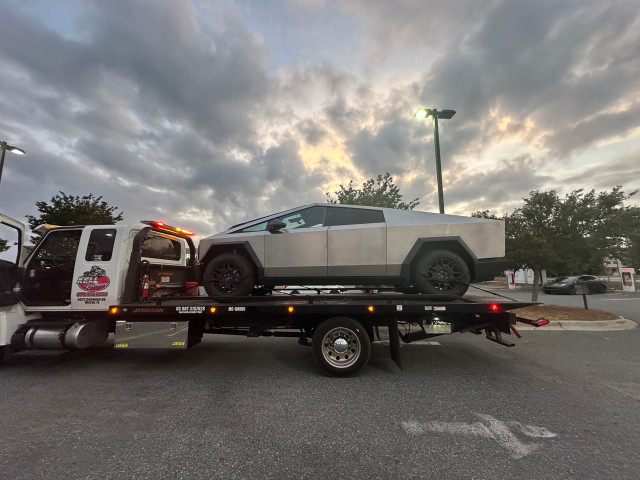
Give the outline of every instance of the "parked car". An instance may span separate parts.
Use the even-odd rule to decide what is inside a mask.
[[[209,295],[219,298],[245,295],[282,285],[367,285],[392,286],[403,291],[415,291],[430,294],[464,295],[470,282],[492,279],[508,265],[503,259],[505,245],[504,222],[497,220],[384,208],[326,204],[311,204],[235,225],[226,231],[201,240],[199,244],[199,256],[202,274],[200,281]]]
[[[555,294],[553,293],[564,294],[576,294],[576,286],[586,286],[588,293],[605,293],[607,289],[606,283],[595,276],[589,275],[580,275],[578,276],[561,276],[550,282],[545,283],[542,289],[544,293]]]

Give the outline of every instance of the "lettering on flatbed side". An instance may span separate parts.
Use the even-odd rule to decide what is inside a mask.
[[[173,341],[171,345],[174,346],[186,346],[186,341]]]
[[[205,308],[204,306],[177,306],[175,311],[179,314],[199,314],[203,312],[204,312]]]
[[[246,311],[246,307],[228,307],[228,311],[231,312],[244,312]]]
[[[128,343],[115,343],[114,348],[128,348]]]

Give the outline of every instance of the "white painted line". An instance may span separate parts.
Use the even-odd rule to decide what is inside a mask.
[[[492,434],[495,441],[501,446],[510,452],[510,454],[514,459],[518,459],[528,455],[539,448],[539,445],[534,443],[528,444],[520,441],[510,430],[506,424],[488,415],[480,414],[476,413],[477,416],[483,419],[489,424],[488,427]]]
[[[455,435],[493,439],[510,454],[512,458],[519,459],[532,453],[541,447],[539,443],[526,443],[520,440],[508,427],[512,427],[527,437],[536,438],[554,438],[558,435],[543,427],[522,424],[516,421],[504,422],[485,414],[476,413],[474,414],[485,422],[466,423],[460,422],[447,422],[435,420],[424,422],[420,422],[413,420],[401,422],[401,426],[408,435],[416,436],[431,433],[445,433]]]
[[[640,297],[638,298],[620,298],[602,299],[601,301],[605,302],[610,301],[640,301]]]
[[[469,436],[478,436],[486,438],[492,438],[492,434],[486,426],[479,422],[472,423],[433,421],[421,423],[416,421],[410,421],[406,422],[402,422],[402,426],[408,435],[421,435],[430,432],[455,434]]]

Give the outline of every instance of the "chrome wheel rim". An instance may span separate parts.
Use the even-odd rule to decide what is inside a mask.
[[[361,343],[355,331],[345,327],[338,327],[331,330],[325,334],[322,340],[322,354],[326,363],[336,368],[346,368],[356,363],[361,353]]]

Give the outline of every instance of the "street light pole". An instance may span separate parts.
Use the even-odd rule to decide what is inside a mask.
[[[434,138],[436,161],[437,186],[438,188],[439,214],[445,214],[444,207],[443,189],[442,176],[441,166],[440,147],[439,142],[438,119],[437,109],[432,109],[433,120]]]
[[[0,141],[0,148],[1,152],[0,157],[0,180],[1,182],[3,167],[4,167],[5,151],[9,151],[20,155],[25,154],[25,151],[17,147],[10,145],[5,141]]]
[[[430,109],[419,108],[414,115],[414,118],[418,118],[420,119],[425,118],[431,115],[433,117],[434,139],[436,162],[437,185],[438,189],[439,210],[440,214],[445,214],[444,205],[443,190],[441,166],[440,146],[439,141],[438,118],[449,119],[455,115],[455,110],[444,110],[438,111],[436,108]]]

